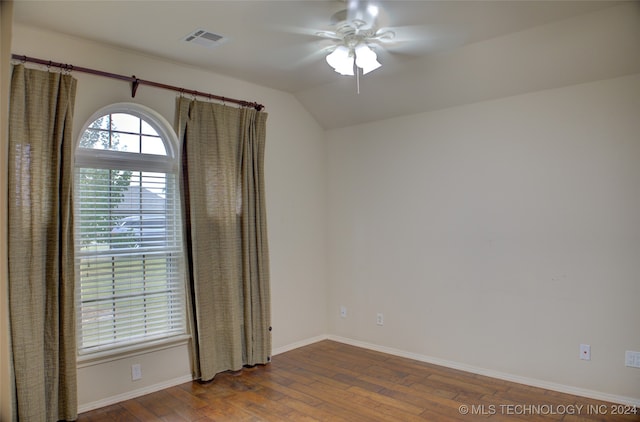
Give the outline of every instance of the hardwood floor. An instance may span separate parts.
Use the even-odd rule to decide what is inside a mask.
[[[613,413],[631,413],[631,408],[494,379],[329,341],[324,341],[274,356],[272,364],[235,373],[219,374],[212,383],[203,384],[195,381],[79,415],[78,422],[137,421],[343,421],[347,422],[394,421],[472,421],[489,419],[493,421],[521,420],[534,421],[640,421],[640,407],[636,414],[618,415]]]

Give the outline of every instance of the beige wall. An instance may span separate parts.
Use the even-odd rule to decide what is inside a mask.
[[[10,62],[12,31],[12,2],[0,1],[0,8],[0,420],[11,421],[11,409],[12,385],[10,381],[9,344],[8,322],[7,273],[7,217],[6,213],[7,205],[7,165],[8,127],[7,123],[8,113],[8,105],[10,78]]]
[[[266,170],[267,205],[272,287],[273,343],[274,350],[327,333],[325,276],[326,190],[324,132],[291,95],[196,69],[64,36],[14,24],[13,53],[20,54],[128,75],[226,96],[264,103],[269,114],[267,125]],[[111,397],[125,398],[131,391],[143,391],[184,379],[190,375],[187,346],[175,346],[155,353],[143,353],[98,365],[82,364],[79,370],[79,400],[81,407],[103,403]],[[104,105],[116,102],[134,101],[155,109],[170,122],[174,122],[174,106],[176,93],[143,86],[139,88],[135,99],[131,100],[129,84],[79,73],[74,123],[76,135],[91,114]],[[131,382],[131,363],[142,363],[143,380]]]
[[[640,404],[640,369],[624,367],[625,350],[639,350],[640,239],[640,74],[362,125],[329,132],[329,302],[330,332],[337,336],[404,351],[435,360],[445,360],[473,370],[483,370],[632,399]],[[591,344],[592,361],[578,360],[580,343]],[[348,306],[348,318],[339,318],[339,305]],[[376,326],[377,312],[384,312],[384,326]]]

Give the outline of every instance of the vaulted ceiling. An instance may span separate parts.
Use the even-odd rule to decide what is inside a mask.
[[[170,0],[112,1],[15,0],[14,19],[18,23],[52,30],[188,64],[291,93],[328,129],[548,88],[640,71],[639,45],[632,51],[635,33],[613,34],[598,29],[608,9],[618,7],[630,7],[640,28],[640,8],[637,2],[598,1],[454,1],[378,1],[378,26],[393,29],[397,34],[392,43],[373,46],[383,67],[360,78],[358,95],[355,77],[340,76],[327,65],[324,58],[333,41],[316,36],[318,32],[336,29],[331,20],[333,14],[347,7],[347,3],[339,0],[243,1],[204,1]],[[186,36],[200,29],[223,36],[222,40],[210,47],[184,41]],[[594,16],[593,26],[589,24],[589,16]]]

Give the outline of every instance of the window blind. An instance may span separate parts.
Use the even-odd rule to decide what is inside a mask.
[[[99,168],[84,165],[76,169],[76,195],[78,206],[76,221],[78,250],[77,255],[80,284],[79,294],[80,310],[79,353],[89,353],[186,333],[183,276],[183,261],[179,199],[175,177],[172,173],[142,171],[133,169]]]

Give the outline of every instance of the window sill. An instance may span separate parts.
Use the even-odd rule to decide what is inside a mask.
[[[82,355],[77,356],[77,368],[83,368],[132,357],[174,347],[188,344],[192,338],[189,334],[182,335],[129,346]]]

